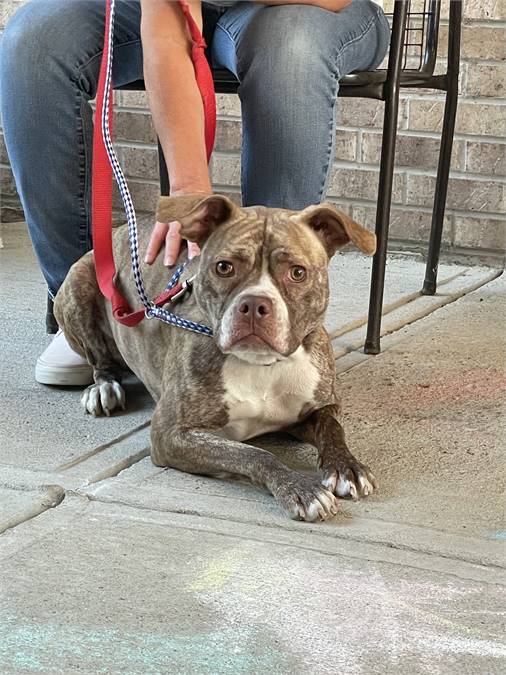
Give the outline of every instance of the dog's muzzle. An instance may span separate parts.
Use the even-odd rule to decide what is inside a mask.
[[[250,294],[241,296],[225,313],[220,333],[219,342],[222,349],[225,353],[254,352],[275,353],[282,357],[286,356],[287,346],[286,336],[287,328],[279,310],[272,298],[266,295],[254,295]]]

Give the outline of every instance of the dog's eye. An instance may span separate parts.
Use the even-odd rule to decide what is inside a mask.
[[[299,282],[303,281],[306,277],[306,270],[304,267],[296,265],[291,267],[289,273],[291,281]]]
[[[233,264],[227,261],[219,261],[216,265],[216,272],[219,276],[224,277],[228,277],[234,275],[234,268]]]

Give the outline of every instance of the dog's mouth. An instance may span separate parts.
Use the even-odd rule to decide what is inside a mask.
[[[247,332],[243,330],[231,336],[227,344],[223,346],[224,353],[232,354],[243,360],[260,365],[269,365],[277,361],[285,359],[288,355],[282,347],[269,335],[252,331]]]
[[[277,351],[275,346],[263,337],[253,333],[243,337],[233,342],[232,347],[238,347],[240,346],[249,349],[263,349],[268,348],[272,350]]]

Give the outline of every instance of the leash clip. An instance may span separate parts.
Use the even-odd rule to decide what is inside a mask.
[[[192,278],[187,279],[182,282],[182,288],[175,294],[170,298],[169,302],[172,303],[176,302],[184,295],[188,292],[192,292],[193,281],[194,277],[190,277]]]

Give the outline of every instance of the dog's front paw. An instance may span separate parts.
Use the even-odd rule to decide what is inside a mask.
[[[350,455],[335,462],[335,467],[324,470],[322,485],[338,497],[348,497],[355,500],[361,497],[365,497],[373,493],[373,491],[378,489],[378,482],[368,467],[364,465]]]
[[[83,393],[81,399],[81,403],[87,412],[95,416],[100,416],[104,414],[108,417],[117,408],[125,409],[125,393],[119,382],[113,381],[90,385]]]
[[[314,477],[294,472],[289,477],[284,479],[272,491],[276,500],[292,519],[312,522],[330,518],[338,512],[338,502],[335,496]]]

